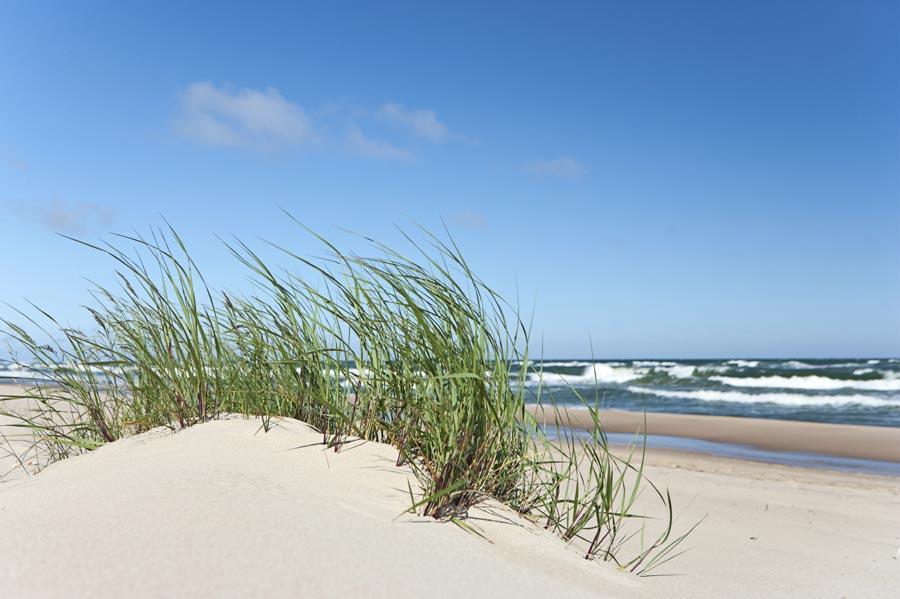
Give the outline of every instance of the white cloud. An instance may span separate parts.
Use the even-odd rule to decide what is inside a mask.
[[[24,220],[37,223],[54,232],[76,235],[84,234],[99,228],[111,225],[115,218],[115,210],[111,207],[103,204],[88,202],[68,202],[60,200],[34,200],[28,201],[9,199],[0,199],[0,208]]]
[[[387,141],[371,139],[364,134],[357,125],[352,125],[349,129],[347,135],[347,141],[351,151],[361,155],[386,160],[400,160],[407,161],[416,158],[412,153],[406,150],[395,146]]]
[[[400,104],[389,102],[381,106],[378,113],[381,117],[406,127],[413,135],[435,143],[445,142],[451,135],[446,125],[438,119],[435,111],[420,109],[408,109]]]
[[[552,159],[539,159],[523,164],[525,170],[541,176],[553,176],[563,178],[572,179],[576,178],[585,173],[587,169],[573,157],[563,156]]]
[[[440,143],[462,137],[449,131],[433,110],[409,109],[400,103],[388,102],[373,110],[343,101],[325,104],[308,112],[300,105],[285,98],[274,88],[256,89],[222,86],[206,81],[198,81],[185,86],[180,95],[180,110],[174,122],[175,130],[186,138],[209,145],[267,150],[292,145],[313,144],[320,150],[339,149],[382,160],[413,160],[417,157],[412,151],[397,144],[388,131],[375,139],[362,131],[382,130],[389,123],[415,137],[432,143]]]
[[[269,148],[312,141],[316,138],[312,122],[302,107],[285,99],[275,88],[269,87],[264,90],[221,88],[209,82],[195,82],[187,86],[181,96],[181,114],[176,123],[176,129],[185,137],[214,146]]]

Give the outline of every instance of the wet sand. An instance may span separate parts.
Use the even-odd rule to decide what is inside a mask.
[[[695,439],[718,443],[740,444],[769,451],[810,453],[862,460],[873,460],[900,463],[900,428],[818,423],[734,417],[657,413],[646,414],[646,434]],[[609,410],[601,413],[602,423],[606,432],[631,434],[644,432],[645,417],[643,413]],[[569,408],[562,412],[562,421],[568,426],[581,429],[592,425],[587,409]],[[552,413],[536,408],[530,410],[544,423],[553,418]]]

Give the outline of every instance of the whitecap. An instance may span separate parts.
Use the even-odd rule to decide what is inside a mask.
[[[818,367],[813,365],[803,362],[795,360],[789,360],[780,365],[782,367],[788,369],[813,369]]]
[[[735,366],[745,368],[755,368],[759,366],[759,361],[751,361],[738,359],[727,360],[726,364],[734,365]]]
[[[742,377],[713,376],[709,379],[731,386],[738,387],[786,389],[819,390],[855,389],[873,391],[900,391],[900,379],[891,377],[877,380],[859,380],[837,379],[820,376],[796,376],[786,377],[782,376]]]
[[[881,397],[856,394],[852,395],[809,395],[793,393],[766,393],[754,394],[735,391],[697,390],[666,390],[635,386],[628,386],[628,391],[641,394],[649,394],[664,398],[687,399],[710,402],[753,403],[770,403],[794,406],[810,405],[817,406],[826,406],[861,405],[873,407],[900,407],[900,402]]]
[[[696,367],[692,365],[677,365],[668,367],[656,368],[657,371],[663,371],[675,378],[690,378],[694,376],[696,369]]]
[[[528,375],[528,384],[532,385],[561,386],[592,385],[596,383],[624,383],[641,377],[647,372],[627,367],[615,367],[605,363],[594,363],[584,368],[582,374],[565,374],[545,372],[533,372]]]
[[[697,367],[697,370],[701,372],[712,372],[723,373],[728,372],[731,368],[731,366],[724,364],[707,364]]]
[[[9,369],[0,370],[0,379],[45,379],[46,375],[38,371],[26,368],[11,368]]]

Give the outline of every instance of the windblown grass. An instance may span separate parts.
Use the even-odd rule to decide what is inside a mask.
[[[26,356],[56,384],[35,386],[31,394],[32,410],[15,412],[21,426],[34,432],[33,452],[52,462],[158,426],[180,429],[230,412],[262,417],[265,428],[277,417],[295,417],[317,428],[335,452],[351,437],[390,443],[416,475],[421,489],[410,489],[412,511],[461,523],[469,508],[487,498],[495,498],[582,548],[587,559],[611,560],[629,570],[644,573],[672,558],[685,535],[672,538],[672,499],[644,479],[642,455],[623,460],[610,452],[595,408],[585,402],[593,417],[593,429],[582,435],[562,427],[545,431],[525,409],[528,366],[528,331],[517,312],[472,272],[456,245],[422,229],[418,240],[408,236],[413,258],[369,239],[373,257],[346,253],[319,236],[329,256],[314,261],[279,247],[296,268],[276,270],[240,240],[224,246],[254,278],[257,292],[247,298],[210,289],[175,230],[168,228],[147,237],[119,236],[119,245],[82,243],[115,261],[118,289],[96,288],[92,314],[97,330],[86,332],[66,327],[45,312],[21,313],[25,325],[4,321],[8,333],[31,354]],[[637,495],[645,488],[658,497],[663,531],[625,556],[623,547],[638,533],[643,537],[642,515],[633,513]],[[59,340],[48,346],[40,338]]]

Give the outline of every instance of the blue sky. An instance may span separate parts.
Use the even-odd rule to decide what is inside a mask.
[[[318,249],[277,210],[282,205],[308,225],[354,247],[337,226],[396,242],[395,226],[415,221],[436,228],[443,218],[481,276],[535,314],[534,331],[548,356],[586,356],[616,357],[779,356],[900,356],[900,5],[896,2],[753,2],[421,3],[192,3],[7,1],[0,6],[0,300],[20,307],[29,298],[76,326],[87,322],[78,306],[88,300],[86,278],[106,282],[112,265],[53,233],[99,239],[111,231],[145,230],[165,216],[183,234],[214,284],[242,288],[246,281],[214,236],[262,237],[310,254]]]

